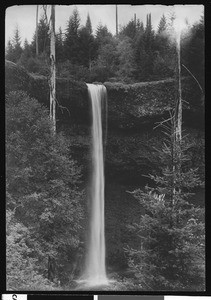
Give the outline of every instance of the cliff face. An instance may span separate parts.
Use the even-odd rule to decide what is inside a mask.
[[[140,128],[140,125],[153,123],[162,117],[168,115],[168,110],[174,107],[176,95],[175,92],[176,82],[172,79],[169,79],[160,81],[136,83],[127,85],[119,83],[104,82],[105,87],[106,85],[108,96],[108,126],[120,129],[131,129]],[[90,125],[90,102],[88,98],[87,85],[83,82],[79,82],[61,78],[57,78],[56,85],[57,110],[57,117],[61,124],[69,123],[69,125],[79,124]],[[37,76],[29,74],[22,68],[11,62],[6,61],[5,65],[6,69],[5,75],[6,89],[6,93],[11,90],[15,90],[19,89],[24,90],[39,101],[49,106],[49,91],[48,80],[43,76]],[[203,117],[200,91],[192,78],[182,78],[182,88],[183,92],[182,97],[184,101],[184,119],[188,121],[197,116],[198,121],[202,122]]]
[[[162,142],[162,135],[160,129],[154,129],[156,122],[169,117],[169,109],[174,107],[176,96],[176,82],[172,79],[126,85],[126,84],[105,82],[108,96],[108,107],[107,138],[103,140],[106,145],[105,173],[106,181],[105,191],[106,205],[106,219],[110,221],[106,222],[106,237],[108,246],[107,259],[113,265],[121,260],[124,267],[125,259],[123,249],[124,245],[132,238],[127,235],[125,224],[129,224],[132,218],[140,218],[139,203],[125,191],[143,186],[146,182],[146,175],[159,167],[156,159],[155,150]],[[57,109],[58,128],[64,130],[71,142],[71,154],[82,167],[85,182],[89,173],[90,161],[90,144],[91,110],[87,87],[84,82],[78,82],[67,79],[56,78],[56,96],[58,104]],[[193,145],[191,149],[192,161],[192,166],[198,167],[202,175],[203,173],[204,149],[203,122],[204,118],[203,111],[203,104],[199,88],[192,78],[182,78],[183,117],[184,127]],[[11,62],[6,61],[5,82],[6,93],[16,90],[23,90],[43,104],[49,107],[49,88],[46,77],[28,74],[24,69]]]

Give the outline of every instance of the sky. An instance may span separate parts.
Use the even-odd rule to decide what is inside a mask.
[[[175,11],[178,20],[182,22],[187,18],[190,24],[200,20],[200,16],[204,14],[204,5],[176,5],[172,6],[160,5],[120,5],[118,7],[118,26],[125,26],[134,16],[136,13],[136,18],[146,24],[146,15],[151,12],[151,16],[153,29],[157,30],[158,24],[163,13],[167,18],[171,11]],[[60,26],[64,32],[65,31],[68,20],[72,13],[74,8],[77,7],[81,21],[80,25],[85,25],[88,12],[91,19],[91,21],[94,33],[99,23],[107,26],[109,31],[114,35],[116,31],[116,5],[90,5],[56,5],[55,9],[56,13],[55,17],[56,21],[56,32]],[[18,5],[14,6],[11,6],[6,9],[5,18],[5,33],[6,45],[8,40],[13,37],[15,28],[18,27],[22,40],[22,44],[26,38],[30,43],[35,32],[36,12],[36,5]],[[44,13],[41,5],[39,5],[39,17]],[[48,17],[50,14],[50,5],[48,5]]]

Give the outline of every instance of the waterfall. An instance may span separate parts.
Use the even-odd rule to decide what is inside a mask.
[[[91,191],[91,208],[89,241],[86,259],[85,270],[83,278],[87,285],[92,286],[108,284],[108,281],[106,273],[105,260],[105,241],[104,218],[104,168],[103,145],[102,117],[101,115],[102,107],[104,107],[107,95],[105,86],[101,85],[87,84],[92,107],[92,115],[93,119],[92,128],[92,160],[93,166],[92,170]]]

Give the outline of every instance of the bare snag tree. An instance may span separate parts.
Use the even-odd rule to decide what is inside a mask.
[[[51,11],[50,30],[50,118],[52,119],[53,125],[53,132],[56,133],[56,69],[55,50],[55,5],[51,5]]]

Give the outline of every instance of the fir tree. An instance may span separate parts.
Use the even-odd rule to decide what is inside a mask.
[[[57,62],[61,62],[64,61],[64,46],[63,35],[61,27],[60,26],[59,31],[56,35],[56,60]]]
[[[100,23],[99,23],[96,30],[96,42],[98,46],[98,48],[102,45],[107,43],[111,40],[112,36],[112,35],[108,30],[107,26],[106,25],[104,26]]]
[[[10,61],[15,62],[14,49],[11,41],[9,38],[6,49],[5,58]]]
[[[39,54],[43,54],[43,53],[49,56],[50,52],[50,42],[49,29],[49,25],[47,22],[45,14],[43,14],[40,19],[39,21],[38,28],[38,49]],[[35,32],[33,38],[32,43],[31,45],[34,56],[35,56],[36,52],[36,32]]]
[[[118,72],[117,73],[118,75],[122,80],[127,82],[127,81],[132,79],[135,68],[134,52],[132,47],[131,40],[127,37],[126,37],[120,41],[117,46],[117,54],[119,58]]]
[[[167,23],[165,15],[163,14],[158,25],[158,34],[159,34],[164,31],[165,31],[167,27]]]
[[[27,70],[28,66],[28,61],[32,55],[31,46],[29,44],[27,39],[25,39],[24,44],[23,51],[19,60],[18,63],[19,64],[26,68]]]
[[[140,21],[138,18],[136,25],[137,33],[141,33],[139,32],[143,33],[144,32],[144,28],[143,21]]]
[[[136,30],[137,28],[134,20],[132,20],[134,19],[130,20],[126,26],[124,26],[120,32],[120,35],[124,35],[132,39],[134,39],[136,34]]]
[[[17,26],[14,32],[14,35],[12,39],[8,41],[6,52],[6,59],[10,60],[16,63],[20,58],[23,50],[21,46],[21,39],[18,27]]]
[[[85,26],[88,31],[89,34],[92,35],[92,27],[91,20],[89,14],[87,16],[86,25],[87,26]]]
[[[170,127],[165,125],[165,133],[166,137],[161,150],[158,149],[158,156],[161,166],[161,170],[160,174],[152,175],[148,176],[157,183],[155,188],[146,187],[145,190],[136,190],[132,193],[139,200],[141,205],[145,208],[145,214],[141,216],[140,223],[130,226],[130,230],[137,233],[136,247],[126,249],[129,256],[129,265],[136,277],[138,286],[147,290],[204,290],[205,275],[204,262],[205,258],[204,247],[204,209],[194,206],[187,200],[191,193],[191,189],[201,184],[196,169],[190,169],[186,166],[188,159],[187,150],[190,145],[186,144],[185,139],[178,141],[175,138],[175,125],[173,120]]]
[[[73,12],[68,21],[65,37],[64,43],[65,55],[66,59],[70,60],[73,63],[77,63],[80,58],[78,52],[79,54],[79,35],[80,19],[79,14],[77,9],[76,7],[73,11]]]

